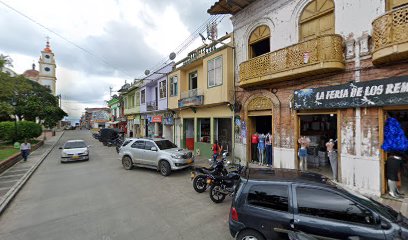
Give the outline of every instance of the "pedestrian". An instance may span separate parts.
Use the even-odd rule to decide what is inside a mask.
[[[335,142],[338,140],[334,141],[333,139],[330,139],[329,142],[326,143],[326,146],[330,163],[332,170],[333,180],[337,181],[337,150],[336,152],[334,148]]]
[[[264,155],[265,149],[265,136],[264,134],[260,134],[258,137],[258,144],[257,149],[258,147],[258,153],[259,165],[264,165],[265,163]]]
[[[31,147],[30,143],[27,142],[27,138],[26,140],[25,138],[24,143],[22,143],[20,147],[22,158],[23,156],[24,161],[27,161],[28,156],[30,153]]]
[[[298,143],[299,143],[301,147],[299,149],[298,154],[300,161],[300,169],[303,171],[307,171],[307,149],[309,146],[311,141],[308,137],[304,136],[302,136],[299,140],[298,138]]]
[[[258,135],[258,134],[256,131],[253,135],[252,133],[251,140],[251,145],[252,161],[254,162],[258,161],[258,152],[257,148],[259,140]]]
[[[213,162],[215,163],[219,154],[219,153],[221,149],[220,145],[219,145],[217,140],[214,140],[214,143],[212,147],[213,155]]]

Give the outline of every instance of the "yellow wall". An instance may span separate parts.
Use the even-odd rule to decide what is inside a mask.
[[[195,71],[198,73],[198,91],[204,93],[204,105],[210,105],[227,102],[232,102],[233,98],[234,85],[233,74],[233,52],[232,48],[227,47],[198,61],[186,66],[184,66],[169,74],[169,78],[176,75],[178,76],[178,97],[168,97],[168,109],[178,109],[178,101],[181,97],[181,93],[188,91],[189,74]],[[208,87],[208,61],[217,57],[222,55],[223,63],[223,85],[212,87]],[[170,89],[170,84],[167,88]]]

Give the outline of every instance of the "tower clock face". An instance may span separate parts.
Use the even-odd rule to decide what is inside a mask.
[[[45,58],[49,59],[50,57],[50,55],[45,55]]]
[[[49,72],[51,69],[48,67],[46,67],[43,69],[47,72]]]

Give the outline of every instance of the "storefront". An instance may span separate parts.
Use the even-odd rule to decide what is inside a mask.
[[[126,116],[127,120],[127,130],[128,130],[126,134],[127,134],[128,137],[132,137],[136,136],[134,134],[134,126],[133,128],[134,123],[135,115],[128,115]]]
[[[154,115],[152,118],[152,122],[154,126],[154,131],[153,136],[156,137],[162,137],[163,135],[163,128],[162,119],[162,115]]]
[[[180,139],[182,147],[192,150],[194,150],[195,154],[209,158],[212,156],[212,152],[211,147],[215,140],[218,141],[223,150],[227,150],[232,153],[233,140],[232,136],[233,132],[232,123],[232,111],[226,104],[225,105],[203,108],[193,108],[183,109],[178,112],[179,119],[176,119],[176,124],[181,127],[181,132],[176,125],[175,129],[175,138],[176,140]]]
[[[385,193],[387,189],[386,163],[387,155],[391,150],[383,151],[385,143],[391,143],[396,146],[400,146],[402,139],[408,135],[408,76],[403,76],[362,82],[352,82],[345,84],[321,88],[299,90],[295,92],[293,105],[297,112],[297,118],[299,123],[296,137],[306,135],[314,139],[315,144],[321,138],[322,143],[331,138],[337,140],[335,147],[338,153],[338,179],[345,184],[364,190],[370,193]],[[400,183],[402,191],[408,191],[408,171],[404,165],[399,172],[402,180]],[[387,126],[388,119],[394,119],[394,130]],[[393,136],[399,131],[403,135],[399,137]],[[314,150],[309,150],[308,153],[316,156]],[[408,149],[397,151],[407,153]],[[317,160],[312,163],[317,165]]]
[[[134,119],[133,122],[133,133],[134,137],[141,137],[140,124],[141,123],[140,116],[139,114],[136,114]]]
[[[173,114],[172,112],[168,112],[164,114],[163,119],[163,137],[172,141],[174,141],[173,139],[174,135],[174,131],[173,126],[174,128],[174,121]]]

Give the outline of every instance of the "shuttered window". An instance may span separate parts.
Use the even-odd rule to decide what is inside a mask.
[[[308,40],[324,34],[331,34],[335,33],[335,23],[334,8],[334,4],[333,0],[314,0],[305,7],[300,17],[300,24],[299,29],[300,33],[300,41]]]

